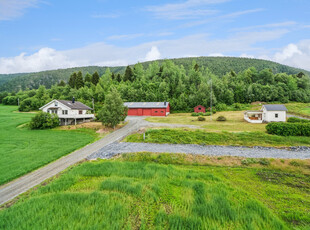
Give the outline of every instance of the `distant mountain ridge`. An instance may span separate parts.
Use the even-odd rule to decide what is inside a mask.
[[[81,71],[84,77],[87,72],[91,74],[97,71],[101,77],[108,67],[113,73],[124,73],[126,66],[114,67],[109,67],[90,66],[86,67],[78,67],[45,71],[32,73],[8,74],[0,74],[0,91],[17,91],[21,89],[23,90],[27,88],[32,89],[37,89],[40,85],[44,85],[48,88],[55,84],[59,83],[61,80],[68,81],[70,76],[73,72]],[[243,71],[251,67],[255,67],[259,71],[268,68],[272,69],[273,73],[278,73],[297,74],[301,71],[310,77],[310,72],[305,70],[296,68],[265,60],[248,58],[228,57],[193,57],[189,58],[183,58],[169,59],[177,65],[184,65],[185,70],[189,70],[194,60],[200,66],[208,67],[210,71],[216,75],[221,76],[232,70],[236,72]],[[152,61],[140,63],[146,68]],[[158,60],[156,61],[160,64],[167,59]]]

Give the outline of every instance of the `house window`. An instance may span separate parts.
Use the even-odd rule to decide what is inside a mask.
[[[164,113],[164,111],[161,111],[161,113]]]
[[[83,114],[83,111],[81,110],[79,110],[79,114]]]
[[[275,114],[275,118],[278,118],[278,114]]]
[[[201,110],[200,106],[198,109],[199,110]]]
[[[62,114],[65,115],[69,114],[68,113],[68,110],[62,110]]]
[[[58,102],[55,102],[55,106],[58,106]]]
[[[158,113],[158,111],[155,111],[155,113]]]

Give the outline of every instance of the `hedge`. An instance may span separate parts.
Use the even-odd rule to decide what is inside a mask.
[[[273,123],[269,123],[266,127],[266,129],[269,134],[273,134],[283,136],[310,136],[310,123],[291,123],[275,122],[271,122]]]
[[[310,120],[298,118],[296,117],[292,117],[288,118],[287,122],[292,123],[310,123]]]

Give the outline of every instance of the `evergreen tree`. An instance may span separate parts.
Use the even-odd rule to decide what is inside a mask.
[[[86,73],[85,78],[85,82],[91,82],[92,77],[93,76],[88,73]]]
[[[75,88],[76,86],[76,81],[77,75],[75,71],[72,75],[71,73],[71,75],[68,83],[71,88]]]
[[[62,80],[58,83],[58,86],[63,87],[67,84]]]
[[[130,66],[127,66],[125,72],[124,77],[124,81],[133,81],[134,77],[134,74]]]
[[[76,80],[75,87],[78,89],[84,86],[84,82],[83,78],[82,73],[80,70],[77,74]]]
[[[116,80],[119,82],[123,81],[122,80],[122,78],[120,74],[118,73],[116,77]]]
[[[115,80],[116,77],[114,73],[112,72],[111,76],[112,80]]]
[[[97,71],[92,75],[92,77],[91,82],[96,86],[98,84],[100,77]]]
[[[123,105],[123,102],[119,93],[115,88],[112,88],[110,93],[108,95],[107,94],[105,99],[103,108],[99,111],[98,116],[98,117],[102,122],[103,125],[116,128],[114,127],[126,119],[127,113],[128,108]]]

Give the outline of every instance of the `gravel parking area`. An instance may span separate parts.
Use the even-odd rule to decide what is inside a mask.
[[[147,152],[156,152],[177,153],[196,154],[214,156],[236,156],[252,158],[272,158],[295,159],[310,159],[310,147],[293,147],[285,149],[281,149],[269,147],[259,147],[259,146],[251,148],[250,147],[234,146],[208,146],[185,144],[163,144],[143,143],[115,142],[104,147],[95,153],[87,157],[87,159],[98,159],[96,158],[107,159],[113,157],[113,156],[121,153],[140,152],[146,151]]]

